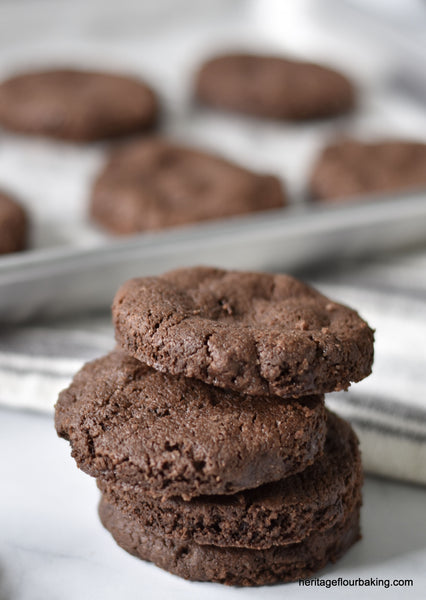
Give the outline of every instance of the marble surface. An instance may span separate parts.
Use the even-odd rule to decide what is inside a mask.
[[[378,588],[355,587],[349,588],[299,587],[298,583],[254,589],[239,589],[204,583],[189,583],[134,558],[119,548],[100,524],[96,512],[98,493],[94,480],[78,470],[71,458],[68,444],[56,437],[51,416],[0,409],[0,505],[0,600],[100,600],[166,598],[189,600],[193,599],[272,598],[300,599],[317,597],[398,598],[420,599],[426,597],[426,489],[367,477],[362,518],[364,537],[340,562],[321,571],[318,576],[322,578],[347,578],[414,579],[414,586],[409,588]]]

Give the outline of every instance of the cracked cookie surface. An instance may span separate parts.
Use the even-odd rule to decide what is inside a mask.
[[[55,409],[55,423],[58,434],[71,442],[73,456],[79,467],[92,476],[129,483],[163,497],[179,495],[186,499],[203,494],[230,494],[280,479],[306,468],[322,453],[326,432],[326,418],[322,395],[289,401],[275,397],[246,397],[242,400],[237,393],[214,388],[196,380],[163,374],[116,350],[107,356],[85,365],[75,377],[69,388],[61,392]]]
[[[253,395],[276,395],[285,399],[346,389],[352,381],[358,381],[370,374],[373,360],[373,332],[354,310],[333,302],[312,288],[288,275],[231,271],[206,267],[194,267],[170,272],[158,277],[148,277],[129,280],[117,292],[113,305],[113,317],[117,341],[131,355],[159,371],[198,379],[211,385]]]
[[[115,506],[123,513],[127,514],[143,529],[149,529],[153,534],[179,542],[192,541],[204,545],[243,547],[260,549],[300,542],[314,531],[318,532],[327,530],[344,517],[360,500],[363,477],[357,438],[350,425],[331,412],[327,411],[327,436],[324,448],[324,454],[302,472],[275,483],[267,484],[255,489],[243,491],[231,496],[204,496],[185,501],[178,497],[160,500],[130,485],[98,479],[98,485],[106,502]]]

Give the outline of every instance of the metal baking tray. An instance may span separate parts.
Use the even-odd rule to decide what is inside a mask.
[[[401,195],[385,199],[367,200],[337,208],[317,208],[306,211],[287,210],[273,211],[259,215],[230,219],[225,222],[208,223],[178,230],[138,236],[128,240],[111,242],[92,249],[70,248],[52,251],[36,251],[29,253],[25,259],[14,255],[0,264],[0,314],[3,321],[23,320],[35,315],[52,316],[75,310],[102,308],[109,306],[119,285],[130,277],[159,273],[168,269],[197,264],[217,265],[227,268],[294,271],[296,268],[339,257],[370,254],[378,250],[393,249],[425,240],[426,224],[426,192]]]
[[[28,208],[33,223],[31,249],[23,253],[0,257],[0,321],[15,322],[35,317],[51,317],[72,311],[107,308],[119,284],[131,276],[150,274],[185,265],[210,264],[231,268],[293,271],[335,258],[391,250],[426,241],[426,190],[322,206],[308,202],[305,183],[315,154],[327,140],[340,132],[370,137],[385,135],[416,137],[426,131],[426,114],[419,105],[380,86],[379,66],[366,65],[360,44],[345,44],[345,34],[328,36],[323,23],[317,25],[312,14],[283,16],[281,1],[225,0],[203,4],[194,0],[159,0],[155,3],[124,0],[117,6],[97,1],[68,3],[34,0],[30,2],[3,2],[0,7],[0,77],[32,67],[66,65],[113,70],[143,76],[160,92],[164,110],[161,133],[188,144],[210,149],[257,171],[274,173],[283,179],[291,197],[290,208],[119,239],[108,237],[89,223],[86,214],[91,182],[101,164],[109,144],[73,145],[0,133],[0,186],[16,194]],[[235,47],[305,56],[341,68],[353,78],[361,92],[358,110],[348,117],[304,124],[273,123],[219,113],[196,106],[191,97],[191,78],[204,56]],[[294,27],[294,22],[303,18],[304,27]]]

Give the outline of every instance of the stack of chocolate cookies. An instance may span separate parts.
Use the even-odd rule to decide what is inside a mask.
[[[81,469],[97,478],[102,495],[99,510],[102,522],[123,549],[185,578],[237,585],[261,585],[307,577],[330,561],[336,561],[359,537],[362,471],[357,439],[349,424],[325,409],[323,393],[344,388],[370,374],[373,357],[373,332],[355,311],[333,302],[311,288],[289,276],[239,272],[200,267],[175,271],[159,277],[133,279],[124,284],[115,297],[113,312],[118,347],[108,355],[84,366],[67,390],[62,392],[56,406],[56,432],[71,442],[73,456]]]

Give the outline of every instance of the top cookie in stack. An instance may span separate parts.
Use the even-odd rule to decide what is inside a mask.
[[[370,374],[373,358],[373,332],[355,311],[333,302],[312,288],[288,275],[228,271],[211,268],[199,267],[173,271],[160,277],[133,279],[124,284],[117,294],[112,308],[117,341],[132,356],[159,371],[198,379],[208,384],[246,394],[265,395],[272,394],[283,398],[298,397],[347,389],[351,382],[359,381]]]
[[[343,388],[369,374],[373,357],[373,332],[353,310],[334,303],[290,276],[235,272],[201,267],[171,272],[163,276],[130,280],[118,291],[112,308],[119,349],[85,366],[60,396],[56,409],[57,433],[70,441],[78,466],[97,479],[103,495],[99,510],[102,522],[124,549],[186,578],[242,585],[256,585],[305,577],[341,555],[359,536],[362,473],[357,441],[349,425],[325,410],[323,392]]]

